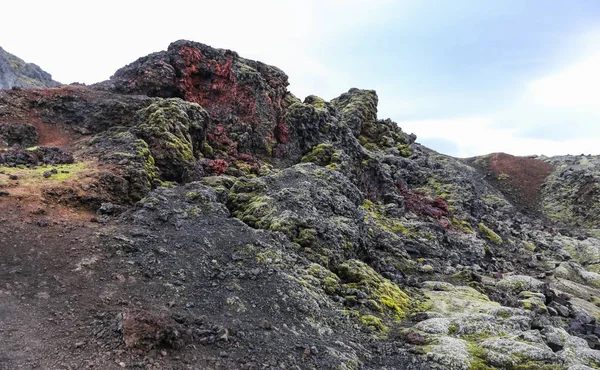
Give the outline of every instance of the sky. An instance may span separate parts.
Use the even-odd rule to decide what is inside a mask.
[[[377,90],[379,98],[379,118],[392,118],[403,130],[417,135],[417,141],[442,153],[459,157],[468,157],[496,152],[526,155],[600,154],[600,2],[596,0],[344,0],[163,1],[107,0],[100,2],[22,0],[2,4],[3,19],[0,23],[0,46],[28,62],[35,62],[62,83],[80,82],[89,84],[107,79],[119,68],[147,54],[166,49],[171,41],[186,39],[236,51],[243,56],[277,66],[289,74],[289,90],[301,99],[312,94],[331,100],[353,87]]]

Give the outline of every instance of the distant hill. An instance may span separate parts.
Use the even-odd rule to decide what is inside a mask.
[[[51,75],[43,70],[35,64],[27,63],[21,59],[7,52],[0,47],[0,89],[10,89],[14,87],[23,88],[44,88],[60,86],[61,84],[53,80]]]

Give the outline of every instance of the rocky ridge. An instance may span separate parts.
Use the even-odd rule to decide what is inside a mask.
[[[237,53],[189,41],[176,41],[166,50],[139,59],[98,85],[1,91],[0,96],[0,221],[9,225],[26,219],[30,223],[18,233],[0,233],[7,246],[16,245],[40,226],[49,237],[47,242],[29,242],[38,253],[21,260],[10,247],[2,251],[7,271],[26,271],[3,276],[10,284],[0,290],[0,312],[13,312],[10,305],[31,307],[32,323],[64,316],[62,301],[77,302],[59,326],[69,335],[36,329],[51,346],[34,353],[15,352],[8,342],[0,342],[0,357],[9,368],[27,368],[32,363],[44,368],[101,367],[275,369],[591,369],[600,367],[600,219],[600,156],[516,157],[501,153],[464,160],[445,156],[420,145],[392,121],[377,118],[377,93],[354,88],[329,102],[313,95],[300,100],[287,90],[287,75],[277,68],[240,57]],[[72,259],[63,260],[64,245],[51,240],[73,233]],[[0,314],[0,320],[16,334],[35,330]],[[27,275],[28,268],[49,262],[50,271]]]
[[[21,59],[7,52],[0,47],[0,89],[23,88],[40,88],[55,87],[60,85],[60,83],[53,81],[51,75],[44,71],[38,66],[32,63],[26,63]]]

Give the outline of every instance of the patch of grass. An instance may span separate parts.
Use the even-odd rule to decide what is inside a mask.
[[[20,186],[28,186],[53,185],[62,183],[80,178],[83,174],[93,172],[94,168],[94,162],[78,162],[71,164],[67,164],[40,166],[30,168],[22,167],[4,167],[0,166],[0,172],[3,172],[7,175],[16,175]],[[49,177],[45,178],[44,173],[54,170],[56,172]]]

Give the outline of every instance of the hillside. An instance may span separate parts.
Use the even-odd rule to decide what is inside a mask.
[[[34,64],[25,62],[21,59],[7,52],[0,47],[0,89],[23,88],[40,88],[55,87],[61,84],[52,80],[52,76],[43,70],[38,66]]]
[[[189,41],[176,41],[166,50],[143,57],[117,71],[110,80],[94,85],[0,91],[0,279],[0,369],[130,368],[167,369],[588,369],[600,368],[600,156],[516,157],[501,153],[463,160],[443,155],[423,146],[391,120],[377,117],[377,92],[353,88],[329,102],[313,95],[300,100],[287,90],[287,74],[275,67],[240,57],[237,53]]]

